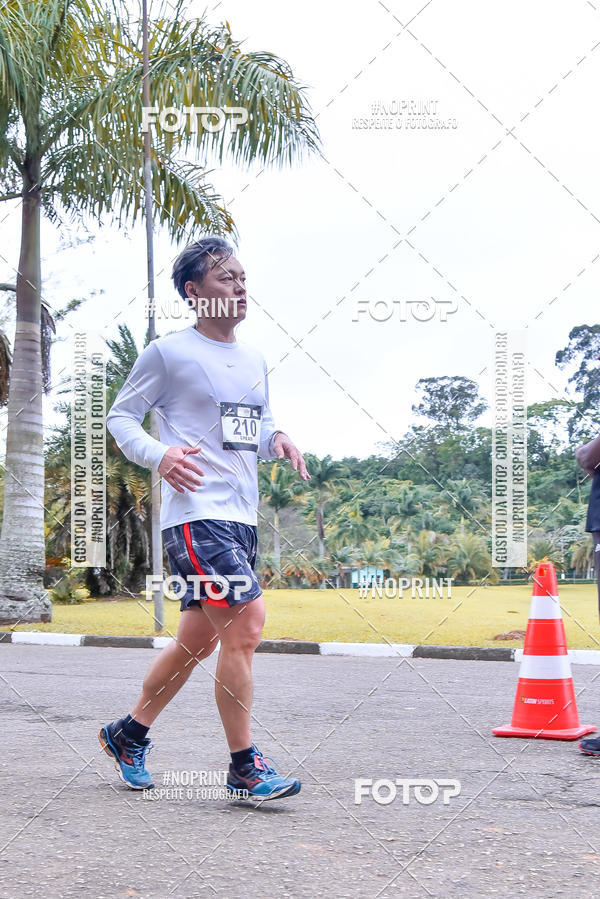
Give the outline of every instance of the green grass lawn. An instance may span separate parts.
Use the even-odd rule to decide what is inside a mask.
[[[417,643],[519,647],[521,640],[493,641],[495,635],[526,628],[532,589],[526,586],[454,587],[450,598],[360,598],[357,590],[265,590],[267,617],[264,639],[289,638],[316,641]],[[151,602],[130,599],[110,602],[91,600],[79,605],[54,605],[52,624],[18,625],[17,630],[38,630],[77,633],[125,635],[153,635],[154,627]],[[600,648],[600,628],[598,619],[596,586],[590,584],[559,586],[569,648]],[[175,633],[179,616],[179,603],[165,600],[165,634]]]

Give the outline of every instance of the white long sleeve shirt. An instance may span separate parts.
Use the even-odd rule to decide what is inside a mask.
[[[107,417],[107,426],[127,458],[141,466],[156,469],[170,446],[200,447],[200,452],[189,457],[204,471],[202,487],[180,493],[162,479],[161,529],[199,519],[231,520],[253,525],[257,522],[258,491],[257,478],[257,454],[266,459],[275,459],[272,444],[276,432],[269,406],[266,362],[254,347],[237,342],[226,343],[208,339],[192,326],[153,341],[140,354]],[[160,440],[155,439],[143,429],[142,422],[150,408],[157,411]]]

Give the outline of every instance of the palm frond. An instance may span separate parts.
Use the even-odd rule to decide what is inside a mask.
[[[176,147],[186,148],[193,145],[205,152],[211,150],[221,161],[227,154],[234,162],[245,164],[257,160],[265,164],[290,162],[304,152],[318,150],[319,136],[306,96],[306,87],[296,81],[289,66],[277,56],[266,51],[242,52],[241,43],[233,39],[228,24],[215,27],[198,18],[185,19],[185,4],[179,2],[176,14],[164,19],[154,19],[151,24],[150,59],[151,103],[159,109],[193,107],[241,107],[247,111],[248,119],[244,125],[219,131],[186,128],[175,133],[161,132],[159,136],[168,154]],[[113,143],[140,147],[143,141],[143,115],[141,98],[142,68],[140,55],[141,37],[139,33],[130,37],[118,19],[107,19],[98,30],[96,49],[106,60],[105,70],[94,79],[87,73],[84,79],[70,81],[64,95],[64,102],[45,123],[45,145],[50,146],[64,133],[79,128],[87,129],[105,147]],[[107,71],[115,73],[107,79]]]
[[[90,215],[100,219],[105,212],[112,213],[119,225],[142,218],[144,214],[142,148],[133,147],[127,140],[122,146],[112,141],[109,149],[88,133],[83,133],[75,143],[49,151],[44,160],[43,179],[46,186],[46,195],[52,194],[54,202],[59,201],[62,208],[77,216]],[[166,226],[172,237],[177,240],[185,236],[189,238],[197,229],[221,234],[235,232],[233,220],[229,214],[220,204],[220,199],[210,184],[204,182],[205,172],[199,167],[189,163],[178,163],[171,159],[161,146],[155,146],[152,152],[153,209],[155,222]]]
[[[129,374],[138,356],[138,349],[130,329],[126,324],[118,324],[119,340],[106,339],[106,343],[112,357],[107,361],[106,372],[108,385],[118,390]]]

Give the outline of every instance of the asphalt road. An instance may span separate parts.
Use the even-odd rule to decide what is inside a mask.
[[[176,788],[162,781],[194,779],[192,795],[172,793],[152,800],[125,788],[95,738],[99,725],[128,711],[154,650],[8,645],[0,645],[1,777],[0,890],[1,897],[147,897],[153,899],[192,897],[299,897],[370,897],[597,896],[600,890],[600,760],[582,757],[574,743],[497,739],[490,730],[510,719],[519,666],[507,663],[270,655],[256,655],[255,741],[283,773],[296,772],[304,783],[299,796],[261,806],[196,795],[200,776],[216,778],[229,761],[213,697],[214,660],[195,674],[150,730],[156,746],[146,759],[158,789]],[[461,795],[424,805],[398,785],[396,799],[383,806],[368,795],[355,804],[355,777],[389,780],[419,778],[460,780]],[[600,723],[600,671],[592,666],[573,666],[582,722]],[[391,790],[384,783],[379,794],[388,799]]]

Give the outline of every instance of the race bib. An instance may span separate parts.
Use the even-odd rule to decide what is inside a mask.
[[[239,403],[232,403],[220,402],[223,443],[223,448],[230,450],[246,450],[258,453],[262,412],[262,407],[258,405]]]

